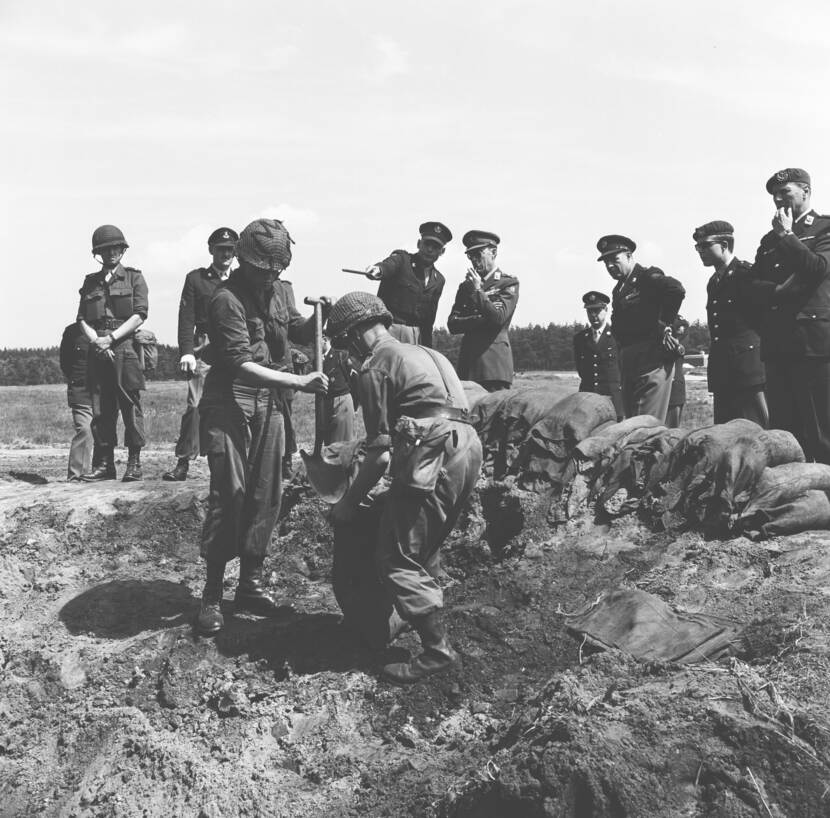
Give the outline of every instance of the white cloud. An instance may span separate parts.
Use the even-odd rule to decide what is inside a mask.
[[[258,218],[277,219],[284,222],[289,231],[295,233],[301,230],[306,232],[314,230],[319,222],[318,214],[313,210],[295,207],[284,202],[278,205],[267,206],[259,213]]]
[[[409,69],[409,59],[408,54],[400,44],[389,38],[381,36],[376,36],[374,43],[376,54],[376,59],[369,77],[376,82],[384,82],[392,77],[408,73]]]

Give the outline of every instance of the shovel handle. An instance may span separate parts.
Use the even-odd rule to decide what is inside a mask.
[[[323,340],[322,304],[318,299],[314,304],[315,337],[314,342],[314,365],[315,371],[320,372],[323,368]],[[326,397],[318,392],[315,396],[315,434],[314,457],[319,457],[322,448],[325,432],[324,401]]]

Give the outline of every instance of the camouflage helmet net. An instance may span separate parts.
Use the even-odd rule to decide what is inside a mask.
[[[273,219],[259,219],[246,226],[240,234],[236,247],[236,253],[239,258],[256,267],[268,270],[282,270],[288,267],[292,257],[291,246],[294,242],[289,233],[281,221]]]
[[[362,291],[355,291],[346,294],[336,301],[329,315],[326,326],[326,334],[333,339],[341,337],[357,325],[372,319],[377,319],[388,327],[392,321],[392,316],[380,298],[370,293]]]

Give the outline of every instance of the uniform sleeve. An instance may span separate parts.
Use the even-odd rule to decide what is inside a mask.
[[[358,400],[362,408],[363,417],[366,433],[366,449],[390,449],[392,445],[390,422],[388,407],[390,398],[389,379],[387,375],[379,370],[369,369],[359,373],[356,380]]]
[[[779,249],[779,255],[786,269],[796,275],[796,279],[803,289],[811,289],[818,285],[827,276],[830,269],[830,225],[825,225],[823,234],[819,235],[812,248],[808,248],[795,234],[789,234],[780,238]]]
[[[133,286],[133,314],[138,314],[143,320],[147,320],[148,310],[148,287],[141,271],[134,269],[132,270]]]
[[[482,314],[478,312],[471,311],[469,305],[467,297],[468,285],[463,284],[459,286],[454,304],[447,322],[449,332],[453,334],[461,334],[484,325],[485,321]]]
[[[62,372],[68,380],[71,376],[72,367],[75,353],[75,338],[80,328],[75,324],[65,329],[62,336],[59,352],[59,365]]]
[[[481,313],[485,325],[500,328],[508,324],[512,318],[518,300],[519,288],[518,281],[499,288],[493,295],[488,295],[482,290],[474,290],[472,297],[473,302]]]
[[[577,373],[582,380],[581,362],[582,362],[580,351],[581,345],[580,337],[581,338],[580,333],[575,333],[572,340],[573,346],[574,361]]]
[[[393,278],[400,273],[404,266],[405,262],[403,251],[395,250],[392,254],[382,261],[375,264],[381,270],[381,279]]]
[[[178,343],[181,356],[194,354],[195,308],[195,288],[192,275],[188,274],[185,278],[180,300],[178,316]]]
[[[663,327],[672,325],[678,315],[679,310],[685,297],[685,290],[683,286],[678,280],[664,274],[656,268],[652,268],[648,276],[651,286],[655,290],[659,304],[659,320]]]
[[[245,312],[239,300],[226,290],[219,290],[208,306],[208,332],[211,348],[211,361],[215,364],[220,364],[233,372],[244,363],[253,361]]]
[[[79,302],[77,314],[76,318],[76,322],[79,322],[84,319],[84,312],[83,308],[84,304],[84,295],[86,291],[87,287],[87,278],[85,277],[81,287],[79,290]]]

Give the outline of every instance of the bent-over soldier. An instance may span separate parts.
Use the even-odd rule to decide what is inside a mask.
[[[710,336],[710,349],[707,367],[708,390],[713,394],[714,422],[718,424],[739,418],[748,419],[766,428],[769,418],[764,392],[765,372],[761,356],[761,342],[757,331],[758,316],[752,289],[752,265],[734,256],[734,228],[728,221],[716,220],[697,227],[692,234],[696,249],[703,266],[715,268],[707,284],[707,320]]]
[[[512,383],[514,372],[513,356],[509,338],[509,327],[518,302],[519,282],[515,277],[506,275],[498,267],[496,261],[500,239],[495,233],[472,229],[463,236],[462,241],[466,248],[466,254],[472,265],[458,289],[453,307],[448,320],[448,328],[451,334],[463,334],[457,367],[460,379],[476,381],[490,392],[509,388]]]
[[[830,464],[830,217],[820,215],[811,208],[811,182],[809,174],[801,168],[787,168],[774,174],[766,183],[766,190],[772,196],[776,211],[772,220],[773,229],[761,239],[753,267],[753,290],[760,299],[762,308],[760,330],[762,355],[766,369],[766,388],[770,427],[788,430],[797,437],[808,460]]]
[[[124,437],[128,452],[128,460],[123,479],[124,483],[142,480],[140,453],[146,442],[140,392],[145,389],[145,379],[133,341],[134,332],[146,321],[148,310],[148,288],[140,270],[122,266],[120,262],[129,246],[122,231],[114,225],[103,225],[95,230],[92,237],[92,254],[101,256],[102,266],[101,271],[87,275],[80,290],[80,300],[77,318],[79,325],[89,342],[88,379],[93,410],[92,430],[96,446],[91,469],[82,479],[88,481],[115,479],[114,448],[117,441],[117,418],[120,411],[124,427]]]
[[[612,294],[612,330],[619,347],[623,402],[626,418],[647,413],[664,423],[668,407],[678,342],[674,339],[671,327],[686,293],[679,281],[666,275],[657,267],[644,268],[632,259],[637,244],[629,238],[619,235],[606,235],[598,241],[599,261],[603,262],[609,274],[617,281]]]
[[[278,615],[282,609],[263,588],[263,564],[278,516],[282,494],[282,458],[284,451],[284,429],[280,390],[286,388],[325,393],[329,381],[320,371],[301,376],[278,369],[286,358],[288,339],[307,344],[314,336],[314,318],[306,319],[296,310],[290,285],[278,279],[291,260],[291,238],[281,222],[262,218],[248,225],[239,236],[237,247],[239,266],[217,290],[208,307],[209,369],[200,406],[202,421],[202,446],[207,455],[210,472],[208,507],[201,538],[201,553],[206,562],[207,574],[197,626],[202,634],[214,634],[224,626],[221,605],[226,564],[239,556],[239,580],[235,597],[236,609],[264,616]]]
[[[624,417],[617,345],[612,333],[608,316],[609,296],[597,291],[591,291],[584,294],[582,298],[588,320],[589,326],[573,336],[574,355],[577,372],[580,378],[579,392],[590,392],[611,397],[619,421]]]
[[[368,267],[366,271],[372,279],[380,281],[377,294],[394,318],[389,332],[400,341],[431,347],[433,329],[438,305],[445,283],[445,277],[433,266],[444,252],[446,244],[452,239],[452,232],[440,222],[430,221],[420,225],[416,253],[396,249],[384,260]]]
[[[181,418],[180,432],[175,449],[177,462],[173,469],[163,474],[163,479],[169,481],[182,481],[186,479],[190,462],[200,454],[199,428],[200,424],[198,406],[203,390],[205,378],[210,367],[203,359],[202,351],[207,342],[207,307],[219,284],[228,278],[238,235],[232,228],[220,227],[213,231],[208,238],[208,249],[212,259],[210,266],[194,269],[186,275],[181,295],[178,316],[178,341],[180,353],[179,367],[187,379],[186,409]]]
[[[348,347],[354,359],[362,361],[356,381],[366,429],[366,455],[357,475],[343,499],[332,508],[333,523],[346,526],[354,517],[360,503],[389,467],[392,484],[379,526],[377,551],[381,575],[394,600],[396,610],[419,634],[424,652],[407,662],[386,665],[383,675],[398,683],[409,683],[454,666],[458,658],[447,637],[443,616],[443,593],[437,581],[439,549],[454,526],[478,478],[482,457],[481,442],[469,422],[467,402],[462,385],[448,360],[434,350],[398,342],[388,331],[392,317],[378,297],[357,291],[341,297],[333,306],[326,330],[338,348]]]

